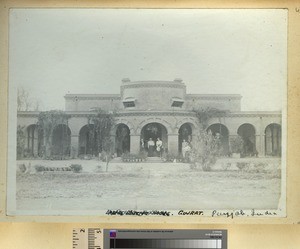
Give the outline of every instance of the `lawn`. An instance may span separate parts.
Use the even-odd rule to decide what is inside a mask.
[[[84,170],[80,173],[60,171],[38,173],[32,172],[23,174],[17,173],[17,190],[16,194],[18,210],[100,210],[115,209],[152,210],[207,209],[277,209],[281,191],[281,180],[279,176],[270,172],[261,173],[253,172],[245,172],[234,169],[222,169],[221,164],[217,165],[216,170],[209,172],[190,169],[189,164],[177,163],[111,163],[106,173],[104,163],[94,160],[74,160],[70,161],[31,161],[32,168],[37,164],[49,166],[63,167],[72,163],[81,163]],[[25,163],[18,160],[18,164]]]

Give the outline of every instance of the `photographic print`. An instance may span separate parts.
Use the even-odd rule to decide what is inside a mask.
[[[287,41],[287,11],[282,9],[11,9],[9,19],[9,127],[8,166],[8,214],[19,215],[105,215],[141,212],[153,215],[160,215],[165,212],[172,215],[197,214],[212,216],[224,216],[226,210],[240,210],[250,216],[285,216],[286,129]]]

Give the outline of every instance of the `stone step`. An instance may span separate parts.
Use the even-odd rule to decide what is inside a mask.
[[[159,157],[147,157],[146,161],[143,161],[143,163],[162,163],[163,161],[163,159]],[[110,162],[117,163],[123,163],[123,162],[121,157],[117,157],[111,160],[113,161]],[[124,162],[124,163],[128,163],[129,162]],[[134,163],[133,161],[132,163]]]

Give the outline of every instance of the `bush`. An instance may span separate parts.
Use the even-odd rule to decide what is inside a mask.
[[[19,164],[18,167],[20,173],[25,173],[27,169],[25,165],[26,164]]]
[[[253,168],[252,170],[257,173],[261,173],[265,172],[268,165],[267,163],[263,163],[259,162],[261,163],[255,163],[253,164]]]
[[[237,164],[236,165],[239,170],[245,171],[249,170],[249,168],[250,164],[246,162],[237,162]]]
[[[222,168],[224,171],[228,171],[226,170],[230,169],[231,165],[230,161],[229,163],[224,163],[222,164]]]
[[[75,173],[78,173],[82,171],[82,166],[79,164],[73,164],[70,166],[71,170]]]
[[[41,165],[35,165],[35,168],[36,172],[42,172],[46,171],[46,167]]]
[[[231,137],[230,140],[231,153],[238,153],[238,154],[243,152],[244,142],[243,138],[239,135],[235,137]]]
[[[194,169],[201,167],[203,171],[211,171],[217,160],[217,159],[221,154],[223,147],[222,149],[222,144],[220,138],[220,136],[215,135],[214,137],[213,133],[209,130],[210,131],[205,131],[204,129],[200,129],[198,134],[193,137],[192,145],[192,149],[190,155],[190,160],[194,165]]]

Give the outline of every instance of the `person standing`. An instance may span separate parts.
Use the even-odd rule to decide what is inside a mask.
[[[163,144],[159,137],[158,136],[156,143],[156,150],[159,156],[161,157],[162,156]]]
[[[150,139],[149,137],[149,140],[147,144],[148,148],[148,155],[149,157],[153,157],[155,143],[154,142],[151,137]]]

